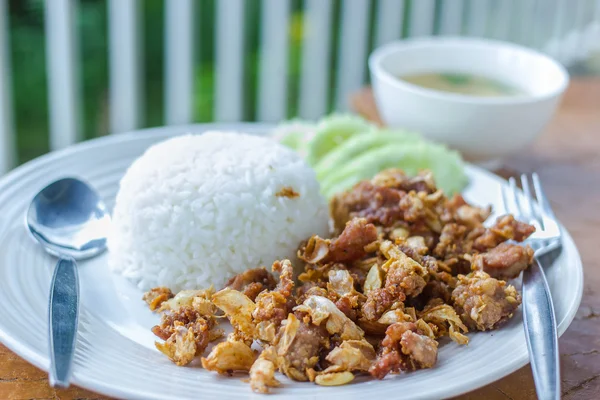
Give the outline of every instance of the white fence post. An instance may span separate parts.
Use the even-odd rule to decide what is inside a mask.
[[[375,40],[378,46],[380,46],[389,42],[400,39],[402,34],[404,14],[405,2],[404,0],[379,0],[377,11],[377,20]]]
[[[495,3],[496,8],[494,11],[494,25],[490,28],[492,28],[491,37],[500,40],[508,40],[510,34],[511,26],[511,20],[515,17],[513,16],[514,8],[514,4],[513,0],[507,0]]]
[[[133,130],[140,126],[141,116],[140,100],[141,96],[141,71],[140,56],[142,51],[139,30],[138,0],[109,0],[108,4],[109,42],[109,64],[110,80],[109,84],[110,120],[110,132],[115,133]]]
[[[167,125],[187,124],[191,122],[193,118],[194,67],[193,46],[193,0],[165,1],[165,119]]]
[[[306,0],[304,10],[304,21],[303,25],[304,39],[303,39],[299,98],[299,117],[307,119],[316,119],[327,113],[330,78],[331,24],[333,8],[331,0]]]
[[[12,85],[10,79],[10,58],[7,17],[7,0],[0,0],[0,174],[7,172],[14,164],[16,157],[16,150],[14,144],[14,134],[12,97]]]
[[[244,45],[244,8],[245,2],[241,0],[218,0],[216,4],[216,42],[215,47],[216,59],[215,102],[214,119],[218,121],[233,122],[239,121],[243,119]]]
[[[416,37],[417,36],[428,36],[433,34],[434,29],[435,7],[435,0],[418,0],[411,3],[412,5],[409,22],[409,30],[410,36]]]
[[[462,30],[464,4],[464,0],[445,0],[441,2],[441,8],[439,32],[440,35],[460,35]]]
[[[467,26],[467,34],[470,36],[480,36],[478,37],[486,36],[486,29],[489,22],[489,15],[491,4],[490,0],[471,0],[469,4]]]
[[[76,3],[70,0],[45,0],[46,59],[49,90],[50,136],[50,148],[54,150],[66,147],[76,142],[79,137],[79,129],[80,111],[78,98],[79,92],[79,64],[75,32],[74,19]]]
[[[287,114],[288,63],[289,41],[290,0],[262,0],[261,7],[262,16],[261,20],[260,57],[258,88],[258,105],[257,114],[260,121],[276,122],[286,118]]]
[[[368,37],[369,33],[370,0],[354,0],[350,2],[346,1],[342,3],[341,28],[338,61],[336,66],[337,70],[337,87],[335,101],[337,111],[346,111],[349,109],[348,96],[354,91],[360,89],[364,82],[367,62]]]

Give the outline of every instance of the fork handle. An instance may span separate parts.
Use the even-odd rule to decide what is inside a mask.
[[[61,258],[56,265],[51,285],[49,307],[49,333],[50,363],[49,378],[51,386],[65,388],[69,386],[71,374],[77,334],[79,307],[79,287],[77,266],[74,260],[69,258]]]
[[[523,313],[525,334],[527,342],[532,370],[538,399],[543,400],[560,400],[561,393],[558,342],[555,316],[553,304],[546,278],[538,257],[534,257],[532,266],[525,270],[523,276]]]

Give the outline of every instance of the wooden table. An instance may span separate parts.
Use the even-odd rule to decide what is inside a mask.
[[[505,161],[506,170],[524,172],[538,171],[558,216],[572,234],[581,252],[585,271],[585,286],[583,302],[573,323],[560,340],[563,399],[591,400],[600,398],[600,260],[595,257],[600,245],[600,80],[596,78],[574,80],[568,91],[559,112],[550,125],[532,147]],[[67,390],[55,390],[48,386],[46,373],[40,371],[0,345],[0,399],[107,399],[102,396],[74,387]],[[461,397],[462,400],[481,399],[536,399],[530,367],[528,366],[499,381]],[[353,97],[353,105],[357,111],[373,119],[378,119],[370,91],[366,89]]]

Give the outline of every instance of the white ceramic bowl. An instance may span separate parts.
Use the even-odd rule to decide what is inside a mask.
[[[376,103],[384,122],[390,126],[418,131],[430,138],[447,144],[463,153],[470,161],[489,162],[514,153],[531,142],[551,118],[569,81],[568,73],[560,64],[548,57],[531,49],[504,42],[466,38],[441,37],[412,39],[390,43],[375,50],[368,60]],[[482,97],[444,92],[420,87],[401,80],[399,76],[428,72],[454,72],[475,74],[500,81],[523,90],[525,94],[516,96]]]

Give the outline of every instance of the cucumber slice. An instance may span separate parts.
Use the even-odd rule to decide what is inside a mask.
[[[421,169],[428,169],[432,171],[437,186],[449,195],[460,191],[466,185],[467,181],[462,161],[458,153],[438,144],[421,141],[403,144],[391,144],[387,146],[367,151],[329,174],[321,183],[321,191],[328,199],[337,193],[348,189],[361,180],[370,179],[379,172],[388,168],[401,168],[409,175],[416,175]]]
[[[324,156],[345,141],[356,134],[367,132],[371,130],[374,126],[362,118],[357,116],[347,115],[335,115],[335,114],[320,121],[318,125],[314,136],[308,145],[307,163],[312,166],[316,165]]]
[[[318,179],[322,180],[326,178],[328,174],[336,168],[340,168],[344,164],[353,160],[361,154],[367,151],[393,144],[409,143],[421,141],[422,137],[416,133],[406,131],[376,130],[366,133],[358,134],[350,138],[324,156],[314,167]]]
[[[304,157],[306,157],[307,153],[308,142],[313,138],[316,132],[316,125],[298,120],[292,120],[279,125],[271,132],[271,137],[280,143],[296,151]]]

